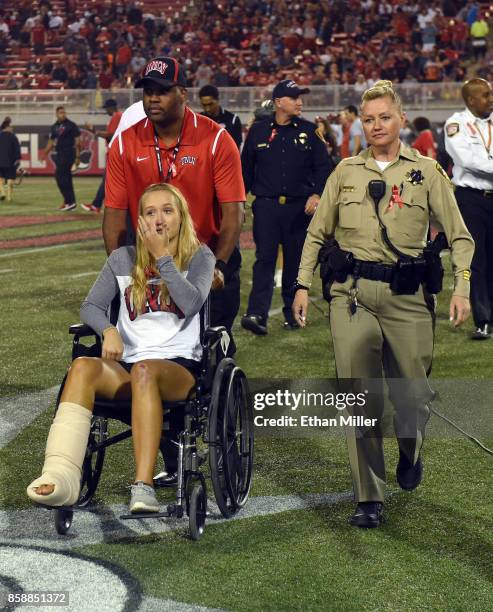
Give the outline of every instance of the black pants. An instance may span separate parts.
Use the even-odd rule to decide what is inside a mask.
[[[225,288],[211,292],[211,299],[210,326],[225,326],[230,336],[230,343],[227,356],[233,356],[236,351],[236,347],[231,330],[240,306],[240,279],[241,257],[239,249],[235,248],[228,262],[224,273],[225,279]],[[167,435],[162,438],[160,446],[168,473],[176,472],[178,465],[178,448],[176,444],[178,440],[178,434],[183,428],[183,415],[173,413],[170,417],[170,430]]]
[[[304,211],[307,197],[290,201],[285,204],[280,204],[277,200],[258,198],[254,201],[252,208],[254,214],[253,225],[253,235],[256,246],[256,260],[253,267],[253,280],[248,306],[248,315],[258,315],[267,320],[272,298],[274,286],[274,276],[279,244],[282,244],[283,254],[282,295],[284,305],[283,312],[289,317],[294,296],[293,291],[293,285],[296,279],[307,228],[311,219]]]
[[[76,202],[73,186],[71,168],[75,160],[75,152],[57,152],[56,157],[54,158],[56,166],[55,176],[58,187],[64,199],[64,202],[70,204]]]
[[[211,326],[215,326],[224,325],[231,336],[231,331],[235,317],[238,313],[240,305],[240,280],[241,256],[238,246],[236,247],[230,257],[224,272],[225,281],[225,285],[223,289],[216,290],[211,292],[211,305],[210,320]]]
[[[105,178],[106,172],[104,172],[102,179],[95,197],[92,203],[92,205],[100,209],[101,209],[104,201],[105,193]]]
[[[471,267],[471,304],[474,321],[477,327],[482,326],[486,323],[493,323],[493,197],[485,197],[480,190],[458,187],[455,193],[464,221],[475,242],[475,249]]]

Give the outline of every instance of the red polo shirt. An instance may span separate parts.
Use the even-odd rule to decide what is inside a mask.
[[[227,131],[209,118],[196,114],[186,106],[179,149],[174,162],[176,173],[169,182],[183,193],[187,200],[199,239],[214,249],[219,232],[221,215],[220,204],[227,202],[242,202],[246,200],[239,152],[235,143]],[[114,141],[109,150],[105,190],[105,207],[128,209],[134,228],[137,223],[139,198],[147,186],[161,182],[155,147],[153,124],[147,119],[143,119],[123,132]],[[167,176],[175,145],[167,147],[159,140],[163,172]]]

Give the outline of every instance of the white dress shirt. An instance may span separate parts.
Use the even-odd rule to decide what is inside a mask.
[[[457,186],[485,190],[493,190],[493,127],[492,116],[482,119],[472,114],[468,108],[462,111],[454,113],[446,122],[444,127],[445,147],[454,162],[452,182]]]

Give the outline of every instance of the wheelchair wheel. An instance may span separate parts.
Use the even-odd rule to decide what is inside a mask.
[[[238,366],[231,371],[224,408],[222,446],[225,480],[230,498],[233,499],[237,510],[244,506],[248,498],[251,485],[252,474],[254,437],[253,426],[253,417],[248,400],[248,388],[245,374]]]
[[[189,507],[188,511],[189,519],[189,526],[191,539],[198,540],[204,532],[207,508],[207,497],[205,487],[201,480],[195,480],[193,484],[189,498]]]
[[[103,417],[92,416],[91,426],[86,453],[82,467],[81,486],[79,497],[76,505],[80,507],[86,506],[91,500],[95,493],[101,476],[105,455],[105,447],[93,451],[95,445],[105,440],[107,436],[108,420]]]
[[[211,404],[209,414],[209,430],[208,434],[209,454],[209,463],[211,474],[212,486],[218,507],[222,515],[226,518],[233,516],[236,511],[236,507],[228,492],[224,470],[222,446],[223,418],[223,407],[226,400],[226,395],[228,387],[229,374],[236,365],[232,359],[227,358],[222,360],[217,368],[212,386]]]
[[[211,476],[215,497],[220,511],[225,518],[233,516],[245,503],[250,489],[253,457],[253,431],[251,411],[248,405],[246,378],[241,369],[237,367],[232,359],[227,358],[222,360],[217,369],[213,384],[209,422],[209,457]]]
[[[59,508],[54,511],[55,517],[55,526],[57,533],[61,535],[65,535],[69,530],[71,526],[73,517],[73,511],[68,509],[63,508]]]

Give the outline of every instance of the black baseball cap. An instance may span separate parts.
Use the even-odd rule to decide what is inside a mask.
[[[135,83],[135,87],[145,87],[146,84],[153,83],[165,88],[169,88],[178,85],[186,88],[186,79],[183,67],[179,64],[177,60],[171,57],[157,57],[150,60],[144,68],[140,79]]]
[[[109,99],[105,101],[102,107],[103,108],[105,109],[110,108],[117,108],[117,101],[114,99]]]
[[[278,98],[285,97],[297,98],[299,96],[310,92],[310,88],[301,88],[297,85],[295,81],[287,79],[279,82],[274,88],[272,95],[272,99]]]

